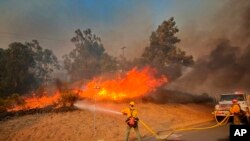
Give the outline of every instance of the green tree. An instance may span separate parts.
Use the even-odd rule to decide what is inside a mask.
[[[3,81],[5,76],[3,75],[5,74],[7,70],[5,69],[6,67],[6,63],[5,50],[1,48],[0,49],[0,94],[4,93],[4,86],[5,88],[4,84],[5,85],[4,81]]]
[[[100,63],[101,64],[100,67],[100,71],[104,73],[107,72],[111,72],[116,71],[117,67],[117,62],[116,58],[115,58],[111,56],[106,53],[104,53],[101,58]]]
[[[54,69],[58,67],[57,59],[53,53],[53,52],[47,49],[44,50],[37,41],[31,41],[33,42],[23,44],[18,42],[11,43],[7,49],[0,49],[0,97],[8,96],[14,93],[18,93],[23,94],[35,89],[40,85],[46,81],[46,77],[48,77]]]
[[[48,49],[44,49],[42,48],[37,40],[33,40],[32,42],[26,42],[26,45],[33,49],[34,55],[34,57],[33,55],[35,62],[35,67],[33,71],[35,72],[37,80],[39,80],[39,83],[43,83],[46,87],[49,81],[50,81],[52,77],[51,76],[52,72],[56,69],[60,69],[57,58],[52,51]]]
[[[180,48],[176,47],[176,44],[180,42],[181,40],[175,35],[180,31],[177,27],[173,17],[172,16],[169,20],[165,21],[160,25],[158,27],[156,31],[152,32],[151,36],[150,37],[150,43],[149,47],[146,47],[142,55],[142,61],[145,65],[149,65],[154,67],[158,69],[160,72],[165,73],[169,75],[174,79],[180,76],[181,74],[181,70],[182,66],[190,66],[194,63],[193,58],[191,55],[186,55],[186,52],[181,50]]]
[[[79,29],[78,28],[75,32],[75,36],[70,40],[75,44],[75,47],[69,54],[64,56],[64,64],[65,68],[68,72],[70,75],[72,80],[86,79],[90,79],[91,78],[97,74],[104,72],[110,71],[114,68],[116,63],[114,58],[110,56],[106,53],[104,48],[99,37],[92,33],[93,32],[89,29],[83,31],[83,32]]]
[[[30,70],[35,67],[35,61],[33,57],[34,54],[31,48],[21,43],[20,43],[15,42],[10,44],[8,49],[5,50],[5,71],[3,72],[3,76],[1,80],[3,84],[3,90],[5,94],[19,93],[23,93],[33,88],[37,85],[37,82],[34,75]]]

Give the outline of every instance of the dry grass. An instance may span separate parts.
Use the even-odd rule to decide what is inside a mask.
[[[18,117],[5,121],[0,121],[0,141],[43,141],[47,140],[54,141],[92,141],[96,140],[113,141],[122,141],[124,138],[124,136],[126,125],[124,121],[126,117],[119,115],[114,115],[102,113],[96,113],[96,136],[94,136],[93,119],[93,113],[89,111],[81,110],[77,111],[74,111],[62,113],[49,113],[29,115]],[[193,104],[166,104],[138,103],[139,116],[141,120],[145,122],[157,131],[161,131],[178,126],[182,126],[195,123],[207,121],[212,119],[211,113],[213,109],[209,106]],[[113,104],[115,103],[105,104],[103,103],[100,105],[104,105],[113,109],[119,110],[127,106],[124,104]],[[149,132],[140,125],[140,130],[143,137],[152,136]],[[134,132],[131,132],[131,139],[135,138]]]

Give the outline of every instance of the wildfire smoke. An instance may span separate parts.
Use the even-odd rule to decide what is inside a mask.
[[[146,68],[140,69],[134,68],[126,73],[124,74],[116,74],[113,79],[104,79],[101,77],[97,77],[79,87],[72,88],[71,92],[75,94],[81,99],[99,100],[118,101],[122,101],[128,99],[140,98],[141,97],[151,93],[161,86],[167,83],[167,77],[163,76],[157,78],[156,75],[157,71],[155,69],[148,67],[144,67]],[[58,89],[55,93],[50,96],[46,96],[38,97],[35,96],[27,98],[24,98],[25,104],[21,106],[16,106],[8,110],[11,111],[15,111],[25,109],[43,108],[54,104],[59,102],[61,98],[61,93]]]

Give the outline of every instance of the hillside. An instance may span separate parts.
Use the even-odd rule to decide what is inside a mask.
[[[126,127],[124,122],[126,117],[113,114],[96,112],[96,136],[94,136],[94,116],[93,112],[85,110],[76,110],[76,111],[56,113],[35,114],[16,117],[4,121],[0,121],[0,141],[33,141],[42,141],[46,140],[55,141],[92,141],[96,140],[113,141],[123,141]],[[213,110],[213,106],[193,104],[164,104],[142,103],[138,103],[137,106],[140,118],[151,127],[158,132],[171,128],[212,120],[213,117],[211,113]],[[126,104],[108,103],[102,103],[99,105],[108,107],[114,110],[118,111],[127,106]],[[141,125],[138,126],[144,139],[152,135]],[[130,139],[135,139],[135,134],[131,131]]]

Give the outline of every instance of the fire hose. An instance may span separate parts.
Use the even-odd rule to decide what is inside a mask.
[[[150,132],[157,138],[155,139],[161,140],[166,139],[170,136],[176,132],[183,131],[198,130],[204,130],[214,128],[225,125],[225,123],[226,125],[228,121],[230,116],[230,113],[228,113],[225,118],[221,121],[219,122],[216,117],[216,113],[215,115],[214,113],[215,117],[217,123],[215,125],[206,127],[197,127],[185,128],[181,128],[173,129],[168,135],[163,137],[159,135],[151,128],[141,120],[138,121]]]
[[[151,128],[141,120],[138,121],[150,132],[158,139],[161,137]]]

